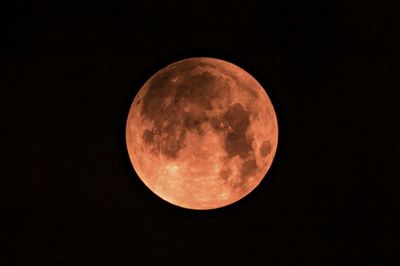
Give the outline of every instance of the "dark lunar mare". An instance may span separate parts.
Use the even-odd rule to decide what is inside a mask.
[[[187,130],[195,131],[199,134],[204,134],[201,129],[201,124],[207,120],[206,116],[182,111],[185,104],[189,106],[199,106],[201,110],[212,110],[211,101],[220,97],[229,90],[228,84],[220,81],[211,73],[207,71],[196,71],[199,66],[204,67],[210,66],[209,64],[200,62],[188,61],[172,65],[158,72],[149,82],[147,91],[143,97],[143,102],[141,111],[141,115],[154,123],[153,130],[144,132],[143,137],[145,143],[152,144],[152,150],[156,153],[161,153],[166,156],[172,158],[176,158],[178,153],[184,146],[183,142]],[[167,107],[165,103],[166,98],[172,98],[172,102]],[[178,130],[178,137],[175,135]],[[161,142],[161,145],[156,144]]]
[[[207,70],[198,71],[198,67],[215,68],[212,64],[195,61],[185,61],[168,67],[158,72],[149,82],[147,91],[142,99],[141,115],[154,123],[153,129],[144,131],[142,136],[145,143],[151,146],[152,153],[160,153],[170,158],[176,159],[179,151],[184,147],[184,140],[187,131],[196,132],[200,135],[206,134],[201,128],[202,123],[209,122],[216,131],[226,135],[224,146],[229,160],[238,154],[243,161],[240,174],[243,179],[253,173],[257,167],[252,146],[253,138],[245,134],[250,125],[249,114],[240,103],[234,103],[221,117],[208,117],[203,113],[184,112],[183,106],[198,106],[200,110],[209,111],[213,110],[212,100],[224,97],[230,92],[230,86],[227,81]],[[229,176],[230,172],[223,170],[219,175],[225,179]],[[172,98],[172,103],[166,106],[164,101],[168,98]]]
[[[261,146],[260,149],[260,154],[263,158],[264,157],[268,156],[272,150],[272,144],[268,141],[263,141]]]

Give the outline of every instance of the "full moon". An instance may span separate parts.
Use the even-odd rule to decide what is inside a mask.
[[[212,58],[191,58],[176,62],[165,67],[153,75],[141,88],[133,100],[127,120],[126,129],[126,143],[132,165],[139,177],[148,188],[161,198],[170,203],[184,208],[202,210],[219,208],[233,203],[243,198],[256,188],[269,170],[277,149],[278,133],[277,118],[272,104],[265,90],[251,75],[241,68],[229,62]]]

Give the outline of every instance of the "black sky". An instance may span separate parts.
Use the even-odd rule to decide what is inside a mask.
[[[39,265],[162,264],[185,265],[266,264],[272,262],[335,264],[362,262],[372,265],[384,264],[391,260],[400,244],[395,235],[400,188],[397,174],[399,112],[394,109],[398,102],[399,60],[399,1],[322,1],[318,4],[309,4],[299,1],[224,3],[189,1],[185,3],[134,1],[129,5],[82,3],[78,5],[19,3],[4,9],[3,48],[1,52],[0,110],[1,120],[1,165],[5,170],[0,179],[1,238],[3,247],[0,258],[11,264]],[[199,56],[217,57],[236,64],[248,71],[263,85],[275,107],[280,131],[277,155],[267,176],[257,189],[243,200],[226,208],[208,212],[189,211],[172,206],[153,195],[134,174],[125,146],[125,124],[130,105],[136,92],[149,77],[167,64],[186,58]]]

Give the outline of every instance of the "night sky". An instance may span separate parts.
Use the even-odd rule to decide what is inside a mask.
[[[0,165],[3,170],[0,179],[0,265],[164,265],[223,265],[227,264],[266,265],[273,262],[297,264],[304,262],[325,265],[364,263],[372,265],[387,264],[398,251],[400,241],[395,236],[400,188],[398,133],[400,112],[395,110],[399,97],[399,1],[358,1],[319,1],[318,5],[299,1],[220,2],[188,1],[183,3],[140,1],[131,1],[130,5],[80,3],[76,5],[51,2],[46,4],[16,2],[13,6],[2,8],[2,35],[0,93],[1,142]],[[205,212],[182,209],[159,199],[139,180],[130,163],[125,143],[125,123],[134,96],[147,79],[164,66],[181,59],[200,56],[215,57],[234,63],[252,74],[266,90],[275,108],[279,127],[278,149],[270,171],[258,187],[243,200],[224,208]]]

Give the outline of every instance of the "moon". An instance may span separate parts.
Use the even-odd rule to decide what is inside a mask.
[[[241,68],[229,62],[213,58],[200,57],[186,59],[170,64],[153,75],[141,88],[134,99],[128,115],[126,127],[126,145],[132,165],[139,177],[148,188],[162,199],[174,205],[189,209],[204,210],[219,208],[233,203],[243,198],[256,188],[269,170],[277,149],[278,135],[277,118],[272,104],[265,90],[251,75]]]

